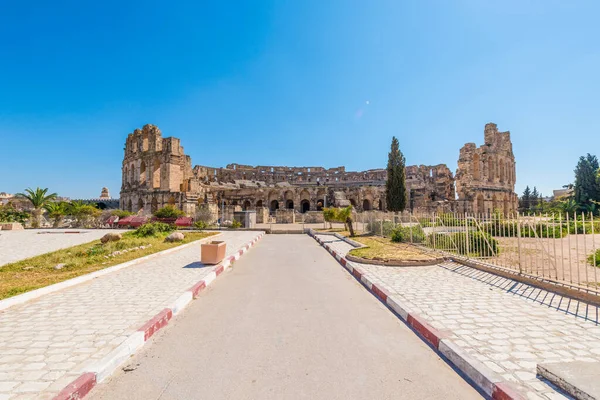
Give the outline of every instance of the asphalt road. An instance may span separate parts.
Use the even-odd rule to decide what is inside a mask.
[[[120,371],[96,387],[89,395],[89,399],[162,399],[329,399],[473,399],[482,397],[407,327],[361,286],[323,249],[307,235],[268,235],[234,265],[233,270],[224,274],[165,329],[132,358],[125,371]]]

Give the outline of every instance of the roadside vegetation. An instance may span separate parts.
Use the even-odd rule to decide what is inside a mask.
[[[354,256],[374,260],[385,261],[430,260],[435,258],[423,250],[410,244],[393,242],[390,238],[374,236],[357,236],[352,239],[368,247],[358,248],[350,250],[349,254]]]
[[[124,233],[120,240],[112,241],[102,244],[100,240],[41,255],[13,263],[0,266],[0,300],[109,267],[170,248],[197,240],[216,234],[211,232],[186,232],[182,242],[165,242],[165,237],[175,230],[173,226],[161,223],[150,223],[141,226],[137,230]]]

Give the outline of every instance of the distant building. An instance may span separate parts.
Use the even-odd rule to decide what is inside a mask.
[[[563,189],[553,190],[553,195],[554,199],[560,199],[558,198],[568,197],[572,195],[574,191],[574,189],[572,188],[567,188]]]
[[[8,203],[10,200],[14,198],[14,196],[15,195],[4,192],[0,192],[0,204],[4,205]]]

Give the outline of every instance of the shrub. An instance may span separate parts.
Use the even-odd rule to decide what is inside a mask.
[[[172,232],[176,229],[173,225],[160,222],[150,222],[152,223],[147,223],[141,226],[134,231],[132,235],[139,237],[144,237],[159,236],[168,233]]]
[[[169,205],[157,210],[153,215],[158,218],[176,218],[184,215],[185,213],[174,206],[170,205]]]
[[[391,240],[394,242],[403,242],[422,243],[425,239],[425,234],[423,230],[418,224],[414,226],[398,226],[392,230],[391,235]]]
[[[112,210],[111,213],[112,216],[116,216],[121,219],[129,216],[134,215],[134,213],[124,210]]]
[[[597,252],[591,254],[588,258],[589,263],[593,266],[598,267],[600,267],[600,249],[599,249],[595,251]]]
[[[428,246],[433,248],[451,250],[460,254],[466,255],[467,249],[467,234],[464,232],[449,234],[437,233],[428,235],[426,242]],[[480,257],[486,257],[493,256],[498,254],[498,241],[488,234],[480,232],[468,232],[468,245],[469,255]]]
[[[205,221],[199,220],[194,223],[194,228],[202,230],[207,228],[208,226],[208,225]]]
[[[395,228],[394,222],[387,220],[382,221],[380,220],[372,220],[367,223],[366,229],[370,232],[382,236],[388,237],[392,235]]]
[[[236,229],[240,228],[242,227],[242,223],[236,220],[233,220],[231,224],[231,228]]]
[[[67,208],[67,213],[73,216],[76,220],[76,226],[91,226],[94,218],[96,218],[101,215],[101,210],[92,205],[77,201],[73,201]]]
[[[23,224],[30,218],[30,214],[24,211],[20,211],[14,208],[12,205],[8,204],[9,205],[0,205],[0,222],[18,222]]]
[[[196,214],[195,220],[199,222],[203,222],[205,225],[206,228],[214,223],[214,216],[213,214],[208,207],[205,206],[201,206],[198,210]],[[202,229],[204,228],[199,228]]]

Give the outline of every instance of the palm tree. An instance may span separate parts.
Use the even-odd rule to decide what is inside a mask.
[[[25,193],[18,193],[15,195],[24,198],[30,201],[33,207],[32,217],[32,227],[37,229],[40,225],[40,221],[43,207],[53,200],[56,199],[57,195],[56,193],[47,194],[49,188],[42,189],[38,187],[34,190],[30,188],[25,189]]]
[[[48,213],[48,217],[53,218],[53,227],[58,229],[67,212],[68,203],[60,201],[62,202],[51,202],[45,205],[44,209],[45,208]]]

